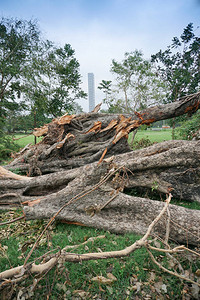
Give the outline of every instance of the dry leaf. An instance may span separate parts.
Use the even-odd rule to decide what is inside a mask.
[[[200,277],[200,269],[197,269],[195,273],[196,276],[199,277]]]
[[[156,240],[154,240],[154,244],[156,248],[161,248],[161,246],[160,242],[159,242]]]
[[[110,286],[106,286],[106,287],[111,295],[113,294],[113,288]]]
[[[155,280],[156,274],[154,272],[150,272],[149,282],[154,282]]]
[[[77,294],[78,295],[82,298],[85,298],[90,296],[90,293],[83,290],[75,290],[74,289],[73,294]]]
[[[200,300],[200,289],[198,285],[196,284],[192,284],[191,290],[193,298],[198,300],[199,298]]]
[[[156,282],[154,285],[155,289],[156,289],[157,293],[161,293],[162,285],[163,287],[163,283],[161,280],[160,282]]]
[[[93,277],[91,280],[95,282],[98,282],[100,284],[111,284],[113,281],[113,279],[110,279],[103,276],[95,276],[97,277]]]
[[[162,284],[161,289],[165,292],[163,293],[167,293],[167,286],[164,284]]]
[[[107,273],[107,277],[112,280],[115,281],[117,281],[117,278],[111,273]]]

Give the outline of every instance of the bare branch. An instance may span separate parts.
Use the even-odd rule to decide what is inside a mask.
[[[162,266],[154,257],[152,253],[147,249],[148,252],[152,260],[159,268],[168,273],[181,279],[185,280],[194,284],[200,286],[200,284],[199,283],[192,280],[191,279],[179,274],[176,272],[171,271]]]
[[[27,271],[31,274],[41,274],[46,271],[50,269],[57,264],[60,257],[66,261],[77,262],[100,259],[115,258],[124,257],[129,255],[129,254],[145,245],[148,238],[153,228],[163,215],[167,208],[171,199],[171,195],[169,195],[163,208],[157,217],[153,221],[150,225],[145,235],[139,240],[130,246],[122,250],[116,251],[102,252],[83,254],[78,254],[70,253],[66,252],[67,247],[66,247],[54,257],[47,262],[42,264],[37,265],[33,263],[26,264],[26,263],[37,244],[41,236],[39,237],[31,250],[28,255],[23,266],[19,266],[15,268],[10,269],[0,273],[0,279],[5,280],[14,276],[23,276]],[[103,178],[102,182],[105,180]],[[45,228],[46,229],[49,223]],[[42,233],[43,235],[44,229]],[[102,238],[102,236],[99,237]]]

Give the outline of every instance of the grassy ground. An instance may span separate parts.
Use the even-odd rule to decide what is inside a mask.
[[[34,137],[35,138],[33,135],[17,134],[13,137],[15,138],[15,142],[22,148],[26,146],[26,145],[30,143],[33,144],[35,143]],[[37,138],[37,142],[41,140],[41,138]]]
[[[39,283],[32,299],[103,299],[162,299],[182,299],[182,295],[191,295],[190,286],[181,280],[161,271],[151,260],[145,248],[140,248],[128,257],[119,259],[97,260],[79,263],[65,263],[64,270],[54,269],[47,274],[43,278]],[[39,246],[32,257],[32,260],[37,257],[50,250],[56,252],[67,245],[76,245],[84,242],[90,237],[94,237],[105,234],[105,238],[84,245],[73,251],[75,253],[85,253],[116,250],[120,250],[132,244],[140,237],[133,234],[118,235],[92,228],[63,224],[55,222],[43,237]],[[46,221],[21,221],[2,227],[0,234],[1,239],[0,256],[0,269],[3,270],[12,266],[22,265],[25,257],[30,250],[39,234],[45,226]],[[195,276],[193,273],[200,268],[200,262],[194,261],[191,256],[189,261],[182,255],[180,255],[180,260],[183,264],[185,270]],[[101,282],[96,282],[92,279],[97,276],[103,276],[108,279],[111,273],[116,279],[112,284],[105,284]],[[166,256],[155,251],[153,253],[164,266],[173,269],[170,265],[171,261],[167,262]],[[23,282],[19,289],[29,291],[34,279],[32,279],[26,283],[26,290]],[[0,216],[4,221],[11,217],[11,212],[0,214]],[[20,212],[12,212],[12,217],[16,217]],[[50,294],[50,298],[46,297]]]
[[[171,140],[172,138],[172,130],[170,129],[166,129],[168,130],[160,130],[156,131],[152,130],[138,130],[134,138],[134,141],[132,141],[132,133],[129,134],[129,138],[128,141],[131,147],[135,150],[146,147],[150,146],[155,143],[159,143],[164,141]]]
[[[135,137],[135,140],[141,140],[143,138],[148,139],[152,142],[160,142],[170,140],[172,139],[172,131],[171,129],[167,129],[167,130],[154,131],[150,130],[142,130],[144,131],[138,130],[138,131]]]

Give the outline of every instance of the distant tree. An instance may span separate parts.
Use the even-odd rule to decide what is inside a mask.
[[[109,103],[108,98],[110,94],[111,96],[112,88],[111,90],[112,82],[113,81],[110,81],[102,80],[99,85],[98,88],[98,89],[102,90],[102,91],[105,95],[105,99],[104,97],[103,102],[107,104],[109,107]]]
[[[43,55],[42,55],[34,61],[34,65],[30,71],[29,78],[26,83],[26,101],[29,102],[33,110],[41,112],[49,116],[57,117],[67,112],[71,113],[76,107],[75,99],[84,98],[87,96],[80,87],[81,81],[81,76],[79,72],[79,64],[77,60],[74,56],[75,52],[68,43],[63,48],[59,48],[47,41],[43,49]],[[32,72],[32,70],[34,70],[34,77]]]
[[[175,131],[175,135],[176,139],[188,140],[192,140],[193,138],[200,139],[200,131],[199,133],[200,127],[200,114],[199,109],[193,116],[192,118],[189,118],[180,123],[182,125],[178,127],[177,127]]]
[[[139,109],[139,110],[143,109],[149,105],[153,104],[153,103],[162,101],[163,96],[165,92],[165,84],[158,78],[153,65],[150,61],[144,59],[141,51],[136,50],[130,53],[125,53],[125,57],[122,62],[118,62],[112,59],[111,71],[115,77],[116,75],[118,93],[124,95],[124,110],[128,112],[134,110]]]
[[[55,116],[61,115],[66,112],[70,112],[69,113],[75,109],[75,100],[80,98],[84,98],[87,96],[85,92],[84,93],[80,86],[81,82],[81,76],[79,70],[80,65],[75,56],[75,51],[68,43],[62,48],[56,48],[50,52],[47,58],[48,68],[50,68],[50,73],[48,73],[49,78],[47,88],[48,86],[48,112]]]
[[[0,112],[1,116],[6,116],[9,111],[16,109],[17,105],[17,98],[20,98],[23,85],[22,86],[23,79],[26,75],[26,71],[30,64],[33,54],[37,48],[37,46],[40,41],[40,33],[37,26],[36,22],[32,21],[24,21],[16,19],[8,19],[2,18],[0,21],[0,83],[1,81],[0,90]]]
[[[19,111],[25,110],[35,117],[32,127],[36,126],[39,120],[49,117],[50,115],[54,117],[66,112],[73,112],[76,108],[75,99],[87,97],[80,87],[81,79],[79,68],[79,64],[74,55],[75,52],[68,43],[62,48],[58,47],[51,42],[43,39],[36,21],[29,21],[18,19],[1,18],[0,23],[0,144],[4,145],[5,130],[12,131],[14,130],[10,127],[15,124],[13,116],[24,115]]]
[[[161,76],[168,86],[168,91],[167,96],[165,102],[172,102],[185,95],[195,93],[200,89],[200,37],[195,36],[192,23],[189,23],[179,38],[177,37],[173,37],[171,45],[169,45],[165,51],[160,50],[159,52],[152,56],[152,62],[156,62],[159,75]],[[175,128],[175,118],[172,123],[173,129]],[[173,131],[173,139],[174,137],[174,129]]]
[[[30,64],[31,59],[34,52],[40,42],[40,34],[36,21],[23,21],[19,19],[13,19],[1,18],[0,23],[0,150],[0,157],[10,151],[11,142],[9,137],[5,137],[6,122],[7,116],[20,109],[20,104],[19,99],[23,90],[23,79],[26,75],[26,71]]]

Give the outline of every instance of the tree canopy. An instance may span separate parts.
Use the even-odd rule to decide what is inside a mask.
[[[154,104],[158,102],[162,102],[163,95],[165,90],[165,83],[161,80],[157,76],[156,70],[152,62],[143,58],[143,52],[136,50],[132,52],[127,52],[124,54],[124,58],[120,63],[114,59],[112,61],[111,68],[111,72],[114,76],[116,80],[116,84],[113,91],[106,95],[106,102],[112,110],[116,106],[122,109],[122,111],[129,112],[136,110],[140,110],[145,108],[150,105]]]
[[[79,69],[79,63],[75,57],[75,53],[70,44],[65,44],[64,47],[58,47],[52,42],[44,39],[38,26],[37,21],[32,20],[28,21],[19,19],[7,18],[1,18],[0,21],[0,132],[1,146],[4,142],[2,136],[4,136],[5,129],[8,129],[7,121],[12,117],[19,117],[23,111],[27,114],[32,113],[37,113],[37,116],[43,119],[46,117],[55,117],[67,112],[72,112],[77,106],[74,99],[87,97],[80,87],[81,81],[81,77]]]
[[[180,37],[173,37],[171,45],[169,45],[165,51],[160,50],[159,52],[152,56],[152,61],[157,63],[157,66],[159,74],[167,83],[168,87],[168,93],[166,98],[168,102],[175,101],[180,97],[189,94],[195,93],[199,90],[200,86],[200,37],[194,35],[193,23],[189,23],[183,31]]]

